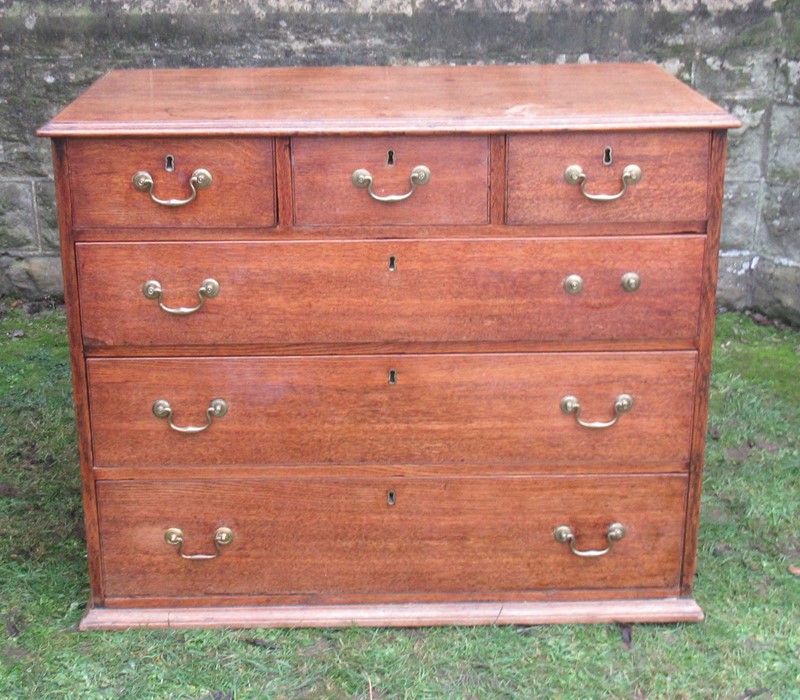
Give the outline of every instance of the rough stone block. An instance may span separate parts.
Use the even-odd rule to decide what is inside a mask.
[[[794,324],[800,325],[800,264],[785,260],[773,260],[765,258],[761,258],[755,267],[753,285],[753,305],[769,316],[787,320]]]
[[[0,295],[12,295],[32,299],[40,298],[45,296],[58,297],[63,296],[63,280],[60,257],[52,255],[35,255],[25,256],[0,253]]]
[[[763,211],[763,227],[759,228],[757,243],[760,250],[764,250],[767,254],[790,258],[796,261],[800,261],[800,182],[796,178],[791,185],[782,185],[766,184]]]
[[[717,305],[729,309],[741,310],[747,308],[751,305],[753,280],[753,255],[746,252],[737,251],[730,253],[721,252],[718,268]]]
[[[784,106],[776,105],[773,109],[771,124],[771,129],[769,151],[768,177],[771,182],[784,184],[790,180],[800,181],[800,106]]]
[[[695,62],[695,84],[698,90],[714,99],[735,99],[742,100],[767,98],[771,96],[773,79],[776,70],[773,52],[769,50],[753,51],[738,51],[721,56],[715,55],[706,55]]]
[[[58,251],[60,244],[56,204],[55,203],[55,189],[54,182],[49,180],[42,180],[35,183],[35,189],[41,246],[43,251]]]
[[[789,104],[800,104],[800,58],[792,59],[782,58],[779,64],[776,80],[776,96],[781,100]]]
[[[38,249],[33,203],[32,188],[30,182],[0,182],[0,249],[31,250]]]
[[[753,246],[760,219],[763,184],[759,182],[748,182],[734,181],[726,182],[723,203],[723,219],[721,245],[723,249],[751,250]]]
[[[765,176],[762,165],[765,160],[765,116],[767,109],[767,101],[752,101],[748,102],[729,103],[724,106],[736,117],[741,121],[742,126],[729,132],[726,180],[759,180]]]

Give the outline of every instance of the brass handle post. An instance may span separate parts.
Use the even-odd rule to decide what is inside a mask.
[[[148,299],[153,299],[157,301],[161,309],[170,314],[182,316],[191,314],[196,312],[203,307],[206,298],[214,298],[219,294],[220,286],[218,282],[211,277],[202,281],[197,293],[198,297],[198,303],[192,307],[168,307],[163,302],[163,288],[159,281],[155,280],[150,280],[144,283],[142,290],[144,296]]]
[[[213,179],[211,173],[207,170],[201,168],[195,170],[190,177],[189,182],[191,193],[189,197],[184,199],[161,199],[155,196],[154,191],[155,184],[152,175],[146,171],[139,171],[134,174],[132,178],[132,183],[137,190],[148,192],[152,201],[160,205],[170,207],[177,207],[187,205],[196,199],[198,190],[206,189],[211,186]]]
[[[228,405],[226,401],[222,399],[215,399],[211,401],[206,411],[207,420],[205,425],[199,426],[178,426],[173,421],[173,410],[169,402],[163,399],[159,399],[153,403],[152,410],[153,414],[158,418],[166,419],[169,427],[177,432],[187,434],[193,434],[205,431],[210,427],[214,418],[223,418],[227,413],[228,409]]]
[[[215,531],[213,541],[216,551],[214,554],[187,554],[183,552],[183,547],[185,539],[183,531],[178,528],[170,528],[165,531],[164,535],[164,539],[166,543],[177,548],[181,558],[189,560],[207,560],[216,558],[222,553],[221,548],[232,543],[234,536],[233,532],[230,528],[224,527],[220,527]]]
[[[569,294],[575,295],[580,293],[583,289],[584,285],[584,281],[578,274],[572,274],[564,279],[563,284],[564,290]]]
[[[602,556],[610,552],[614,544],[624,538],[626,533],[626,529],[621,523],[615,522],[608,526],[607,533],[608,547],[601,550],[580,550],[575,547],[575,534],[571,527],[567,525],[561,525],[555,528],[553,532],[554,539],[560,543],[565,543],[569,545],[570,550],[574,555],[585,558],[592,558]]]
[[[410,177],[411,188],[409,192],[401,195],[393,195],[381,196],[376,194],[373,190],[373,177],[369,171],[365,169],[357,169],[352,173],[351,180],[354,186],[362,189],[366,188],[370,197],[375,200],[380,202],[389,203],[402,201],[408,199],[415,191],[416,187],[425,185],[431,180],[431,170],[426,166],[420,165],[413,168]]]
[[[606,422],[589,422],[581,419],[582,406],[576,396],[564,396],[561,400],[560,406],[562,411],[566,414],[574,414],[576,422],[583,427],[591,429],[602,429],[610,427],[616,424],[619,420],[621,415],[631,411],[634,404],[634,400],[632,396],[628,394],[619,394],[614,403],[614,418]]]
[[[566,168],[564,174],[564,178],[567,183],[573,185],[580,185],[580,190],[584,197],[595,202],[605,202],[617,200],[623,196],[627,190],[629,184],[635,184],[641,181],[643,174],[641,169],[638,165],[632,164],[625,167],[622,174],[622,189],[615,194],[592,194],[586,191],[586,186],[587,176],[580,165],[572,165]]]
[[[637,291],[641,284],[640,276],[634,272],[630,272],[624,274],[621,278],[621,284],[623,291],[631,293]]]

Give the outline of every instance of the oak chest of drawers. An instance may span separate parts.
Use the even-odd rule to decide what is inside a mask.
[[[736,120],[650,64],[589,66],[172,70],[112,72],[39,131],[53,142],[85,509],[92,600],[82,628],[230,625],[387,625],[700,620],[703,614],[691,596],[695,564],[726,133]]]

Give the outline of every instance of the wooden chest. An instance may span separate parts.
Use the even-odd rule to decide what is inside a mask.
[[[736,120],[652,65],[167,70],[111,72],[39,131],[53,142],[92,593],[83,629],[147,626],[392,625],[700,620],[693,593],[726,134]]]

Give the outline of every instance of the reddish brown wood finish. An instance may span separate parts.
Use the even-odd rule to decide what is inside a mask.
[[[685,499],[686,477],[657,477],[445,479],[365,480],[348,479],[175,482],[101,482],[98,489],[107,596],[174,596],[281,593],[312,595],[317,603],[335,602],[338,594],[407,593],[409,602],[418,594],[472,591],[476,600],[489,600],[504,590],[675,586],[678,582],[683,531],[682,520],[673,516]],[[566,523],[574,529],[580,549],[601,549],[608,545],[605,534],[610,522],[622,522],[628,533],[608,554],[591,560],[578,557],[553,539],[553,528]],[[220,525],[233,529],[235,539],[215,560],[187,561],[163,541],[166,528],[179,527],[185,534],[186,553],[213,553],[212,534]],[[388,492],[394,492],[395,505],[387,505]]]
[[[105,604],[110,608],[167,608],[174,609],[217,606],[229,608],[243,606],[296,606],[320,604],[316,595],[298,594],[227,594],[223,595],[198,595],[186,597],[144,596],[134,596],[106,597]],[[630,600],[656,598],[669,598],[678,595],[678,586],[674,585],[668,587],[602,588],[561,588],[556,591],[552,589],[497,590],[491,601],[512,603],[540,601],[562,602]],[[390,593],[384,592],[366,594],[362,592],[336,593],[335,605],[349,606],[366,605],[427,605],[440,603],[443,597],[442,592],[430,591],[415,591],[413,603],[408,602],[410,594],[401,592]],[[477,602],[475,593],[466,588],[461,591],[451,591],[446,594],[447,602],[462,605]]]
[[[62,269],[64,277],[64,298],[67,314],[73,394],[81,475],[81,482],[88,561],[91,605],[101,605],[104,599],[104,583],[100,559],[100,536],[97,515],[95,485],[92,472],[92,442],[85,360],[81,333],[80,300],[77,276],[75,272],[75,249],[70,237],[70,226],[72,207],[65,142],[59,138],[51,142],[55,181],[55,189],[60,235]]]
[[[595,471],[598,464],[614,463],[620,471],[668,466],[680,469],[687,465],[692,421],[695,352],[639,353],[516,355],[462,355],[142,360],[92,360],[88,361],[95,465],[105,467],[204,465],[406,464],[499,465],[546,465],[556,472],[560,463],[575,463]],[[201,434],[178,434],[150,412],[154,401],[165,398],[173,407],[177,426],[205,424],[205,410],[214,397],[227,400],[230,412]],[[610,429],[586,430],[559,409],[564,395],[576,395],[584,405],[583,420],[607,421],[612,418],[615,398],[624,392],[633,395],[636,405]],[[388,371],[396,370],[396,385],[389,384]]]
[[[506,199],[506,182],[505,178],[506,168],[505,161],[506,139],[505,135],[495,135],[490,138],[490,180],[489,184],[490,204],[490,221],[492,225],[502,225],[505,219]]]
[[[392,137],[298,138],[292,140],[295,222],[298,226],[319,225],[380,225],[391,224],[405,226],[448,224],[488,224],[489,140],[485,137]],[[373,193],[381,197],[408,194],[411,190],[410,177],[413,169],[422,164],[431,170],[431,182],[418,186],[406,200],[394,202],[375,201],[366,190],[355,186],[352,181],[352,173],[365,168],[373,177]]]
[[[670,339],[696,340],[704,242],[701,236],[668,237],[560,240],[448,240],[314,243],[248,243],[78,244],[78,271],[82,293],[82,323],[85,347],[126,346],[218,346],[235,338],[238,345],[365,344],[423,342],[434,343],[529,342]],[[149,280],[160,280],[168,307],[195,306],[201,281],[210,277],[220,282],[220,294],[191,316],[172,316],[142,294],[142,285]],[[563,282],[569,274],[579,274],[586,284],[581,294],[567,294]],[[621,277],[634,270],[644,282],[634,293],[623,291]]]
[[[618,222],[673,220],[691,221],[706,216],[709,136],[706,132],[621,132],[576,134],[552,136],[513,135],[508,138],[508,224],[532,224]],[[622,190],[622,171],[630,164],[637,164],[644,173],[640,182],[629,185],[624,195],[616,201],[596,202],[584,197],[579,186],[566,183],[564,171],[573,164],[580,165],[587,177],[585,190],[590,194],[616,194]],[[604,165],[603,160],[606,148],[612,148],[612,164]]]
[[[674,128],[689,129],[733,128],[739,125],[729,114],[652,64],[390,67],[340,67],[113,71],[95,84],[83,96],[38,131],[43,136],[101,135],[234,134],[289,135],[293,134],[494,133]]]
[[[279,227],[291,227],[293,218],[292,166],[291,161],[291,139],[284,137],[275,139],[275,162],[276,196],[278,223]],[[215,241],[219,239],[219,231],[216,231]],[[274,237],[275,232],[271,231],[269,236]]]
[[[578,340],[574,342],[544,342],[535,340],[526,341],[501,342],[491,341],[473,343],[453,342],[417,342],[343,344],[335,343],[293,345],[289,344],[259,344],[246,346],[231,344],[215,346],[213,355],[223,357],[279,356],[362,355],[373,354],[378,355],[407,354],[418,355],[448,353],[486,353],[493,354],[504,353],[561,352],[615,352],[619,350],[620,340],[594,341]],[[139,358],[150,357],[154,354],[152,346],[110,346],[87,349],[86,356],[93,358]],[[632,340],[625,345],[625,351],[655,351],[696,350],[696,340]],[[161,356],[208,357],[207,346],[174,346],[159,346],[157,354]]]
[[[690,597],[695,565],[726,130],[737,121],[653,65],[585,66],[254,69],[113,72],[39,131],[52,137],[81,462],[92,600],[83,629],[153,626],[395,625],[700,620],[703,614]],[[159,279],[167,305],[189,306],[206,276],[218,278],[222,292],[191,317],[169,317],[140,292],[145,280]],[[215,183],[185,207],[165,208],[131,186],[133,172],[149,170],[161,198],[185,198],[193,169],[210,169]],[[235,542],[214,561],[184,561],[162,538],[167,526],[184,528],[190,553],[211,550],[211,533],[223,523],[235,529]],[[379,194],[407,192],[411,167],[429,165],[433,178],[404,202],[381,204],[350,184],[353,169],[369,168]],[[616,202],[590,202],[562,178],[573,162],[587,171],[587,192],[616,193],[625,164],[638,163],[645,175]],[[628,526],[628,535],[603,557],[581,560],[551,536],[561,522],[576,528],[579,547],[604,548],[606,527],[616,519]],[[634,409],[611,428],[589,431],[559,409],[564,394],[579,396],[586,421],[610,420],[614,398],[623,391],[634,395]],[[156,398],[171,401],[177,425],[203,424],[210,399],[228,399],[230,412],[197,435],[178,434],[151,412]],[[623,293],[618,280],[625,271],[642,275],[639,292]],[[584,278],[584,292],[569,297],[561,284],[568,273]],[[175,157],[175,173],[164,172],[165,155]],[[605,147],[613,148],[613,163],[601,164]]]
[[[271,139],[222,139],[153,138],[155,139],[115,139],[112,149],[102,138],[69,141],[70,182],[73,193],[73,222],[76,227],[116,226],[120,227],[161,226],[223,227],[228,226],[273,226],[275,222],[273,143]],[[148,171],[154,180],[153,195],[160,199],[186,200],[191,194],[189,182],[193,172],[200,167],[208,170],[214,178],[211,186],[198,192],[195,200],[183,206],[171,207],[153,203],[148,192],[133,187],[132,178],[137,171]],[[167,155],[174,157],[174,172],[166,172],[165,167]]]
[[[278,241],[310,241],[400,239],[413,240],[495,238],[582,238],[591,237],[690,234],[705,234],[705,221],[684,222],[678,221],[629,223],[537,225],[533,226],[480,225],[468,226],[435,225],[377,227],[373,226],[308,227],[281,226],[274,228],[254,228],[250,227],[215,229],[189,228],[170,228],[168,241],[216,241],[235,242],[259,240]],[[165,242],[164,228],[105,228],[74,228],[73,237],[74,242]]]
[[[712,136],[710,162],[709,212],[708,231],[704,264],[703,297],[700,309],[700,332],[699,343],[700,351],[695,391],[695,404],[692,449],[692,462],[686,511],[687,529],[684,544],[684,565],[682,577],[682,595],[689,595],[692,589],[696,568],[697,548],[709,394],[715,318],[715,293],[717,281],[724,180],[727,136],[726,131],[715,131]]]

